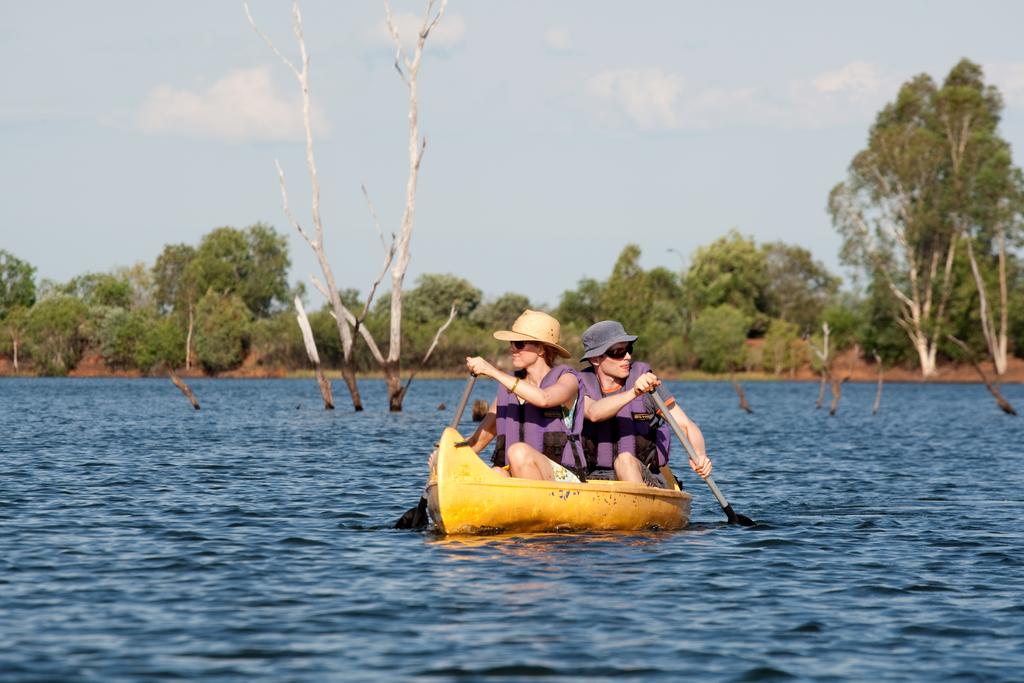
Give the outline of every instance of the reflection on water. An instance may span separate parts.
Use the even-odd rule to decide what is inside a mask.
[[[426,475],[425,459],[449,415],[435,406],[457,403],[463,381],[417,381],[403,414],[388,414],[383,382],[362,382],[367,412],[322,411],[314,381],[196,381],[198,413],[164,380],[0,380],[0,681],[218,680],[225,681],[522,680],[526,678],[735,681],[785,680],[1013,681],[1024,665],[1024,531],[1015,512],[1024,502],[1023,424],[994,410],[983,387],[892,385],[878,417],[870,416],[874,386],[848,385],[836,419],[813,409],[816,385],[758,384],[747,387],[755,415],[740,414],[729,384],[678,385],[672,389],[705,432],[717,482],[736,509],[760,522],[750,530],[729,525],[714,500],[689,468],[676,468],[694,500],[690,527],[679,532],[510,534],[469,537],[393,530],[393,521],[419,498]],[[1024,386],[1005,386],[1009,400],[1024,404]],[[472,398],[490,398],[495,387],[479,381]]]

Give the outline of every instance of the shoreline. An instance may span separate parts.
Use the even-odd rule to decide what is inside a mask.
[[[184,380],[226,379],[255,381],[273,379],[307,380],[316,381],[316,373],[311,370],[252,372],[228,372],[210,376],[202,372],[180,370],[175,373]],[[46,376],[22,371],[17,373],[4,371],[0,373],[0,380],[13,379],[167,379],[167,373],[144,374],[137,372],[72,372],[63,376]],[[883,384],[971,384],[984,386],[984,382],[970,369],[975,378],[963,377],[961,372],[940,373],[933,378],[907,377],[908,371],[897,372],[891,377],[886,374],[883,378]],[[777,375],[753,372],[749,373],[736,373],[734,378],[737,383],[787,383],[818,384],[821,380],[820,376],[802,372],[795,375]],[[659,374],[665,381],[702,383],[719,382],[728,383],[732,381],[728,375],[718,375],[696,371],[670,371]],[[466,373],[449,371],[417,372],[416,380],[460,380],[466,378]],[[844,380],[843,384],[877,384],[877,373],[872,377],[852,376]],[[379,371],[357,373],[357,380],[385,380],[385,375]],[[1001,386],[1024,384],[1024,377],[1003,377],[998,382]],[[325,374],[330,383],[343,382],[340,370],[325,370]]]
[[[947,363],[938,367],[934,377],[924,378],[917,367],[896,366],[884,368],[883,382],[898,384],[984,384],[972,365]],[[314,369],[289,369],[278,366],[264,366],[251,356],[237,369],[211,376],[197,369],[187,370],[177,368],[176,373],[183,379],[315,379]],[[146,374],[138,371],[120,371],[109,368],[97,354],[87,354],[66,377],[73,378],[167,378],[167,371]],[[837,355],[833,367],[835,373],[849,383],[878,383],[878,367],[849,351]],[[761,371],[737,371],[734,376],[736,381],[745,383],[776,382],[819,383],[822,377],[806,364],[799,368],[778,375]],[[669,381],[698,382],[729,382],[730,374],[715,374],[694,370],[664,369],[659,376]],[[991,363],[984,363],[982,367],[992,382],[998,380],[999,385],[1024,384],[1024,359],[1012,357],[1009,361],[1006,373],[997,379]],[[463,379],[467,375],[463,369],[435,369],[417,370],[416,379]],[[15,374],[10,358],[0,356],[0,377],[43,378],[31,371],[31,363],[27,363]],[[384,373],[377,369],[357,373],[358,379],[384,379]],[[341,371],[337,368],[324,368],[329,381],[341,381]],[[408,377],[407,369],[402,378]]]

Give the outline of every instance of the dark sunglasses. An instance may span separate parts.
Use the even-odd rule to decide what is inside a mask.
[[[633,344],[629,343],[624,346],[615,347],[607,350],[604,355],[615,360],[621,360],[628,354],[632,355],[633,351]]]
[[[521,340],[517,340],[509,342],[516,350],[523,350],[527,344],[533,343],[533,342]]]

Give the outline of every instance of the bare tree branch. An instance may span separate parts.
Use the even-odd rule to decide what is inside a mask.
[[[395,236],[393,232],[391,236],[392,240],[390,245],[386,245],[383,231],[379,222],[376,210],[366,188],[365,183],[361,187],[375,225],[381,240],[381,243],[385,250],[385,259],[380,272],[374,280],[371,286],[364,305],[363,309],[357,318],[354,327],[358,330],[367,315],[376,291],[385,274],[386,274],[392,262],[395,251]]]
[[[264,41],[274,53],[289,69],[301,83],[302,77],[299,71],[290,60],[281,53],[271,40],[268,35],[258,28],[251,14],[248,2],[243,2],[244,9],[248,20],[253,29]]]
[[[425,367],[437,344],[441,336],[450,325],[455,318],[457,313],[457,302],[453,302],[450,311],[449,317],[440,327],[435,334],[433,339],[418,368],[411,372],[402,390],[403,395],[407,392],[417,372]]]
[[[281,191],[283,208],[285,214],[291,224],[310,246],[315,251],[318,247],[318,243],[311,239],[294,216],[290,209],[284,173],[278,161],[275,159],[275,165],[278,171],[279,181]]]
[[[964,353],[984,383],[986,387],[995,399],[998,406],[1005,414],[1016,416],[1018,414],[1014,407],[1003,397],[999,388],[998,378],[994,383],[980,366],[974,353],[964,342],[951,334],[946,334],[947,338],[959,347]]]

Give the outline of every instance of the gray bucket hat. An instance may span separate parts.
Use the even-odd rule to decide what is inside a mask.
[[[611,346],[621,342],[633,342],[639,337],[626,334],[621,323],[611,320],[604,320],[591,326],[582,334],[582,343],[584,347],[584,353],[581,362],[589,358],[603,355]]]

